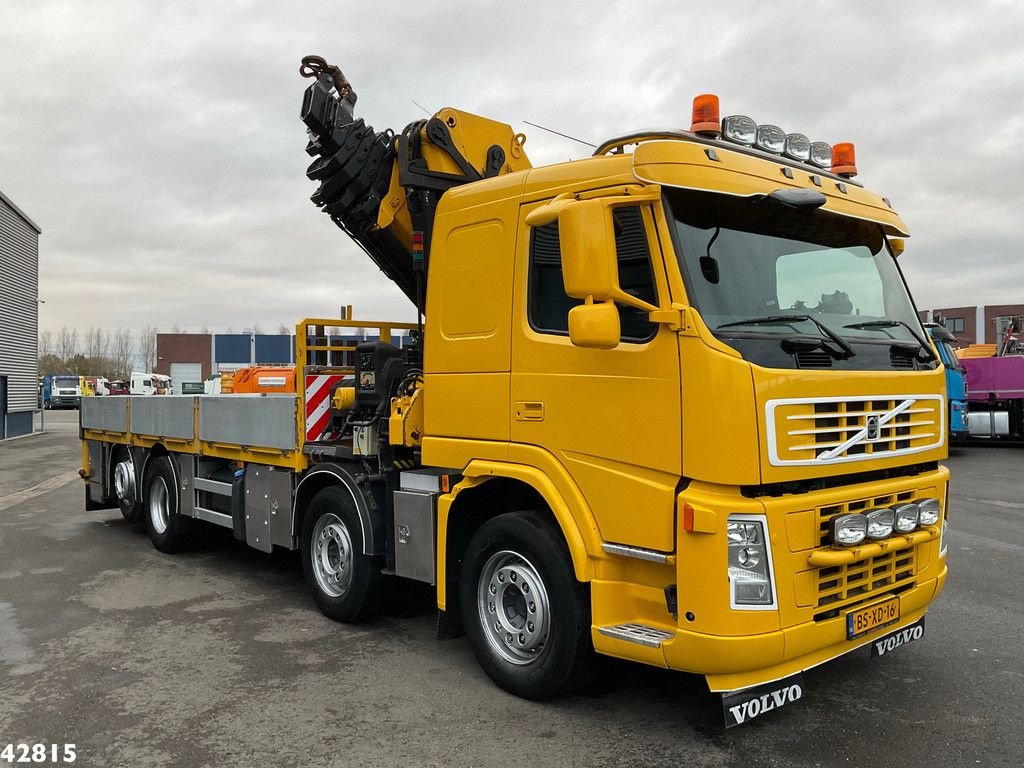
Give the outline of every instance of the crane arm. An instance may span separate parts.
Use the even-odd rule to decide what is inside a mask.
[[[315,80],[305,91],[300,115],[308,130],[307,153],[314,158],[307,171],[307,177],[320,185],[310,199],[367,252],[371,259],[418,307],[422,307],[422,282],[416,272],[425,271],[436,207],[443,193],[452,187],[532,167],[523,148],[525,137],[506,124],[446,107],[428,119],[411,122],[397,135],[390,130],[379,131],[353,115],[357,96],[339,68],[314,55],[303,58],[299,73]]]

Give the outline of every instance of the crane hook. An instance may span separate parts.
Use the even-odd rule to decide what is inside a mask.
[[[323,57],[315,55],[307,55],[302,58],[299,70],[301,76],[307,78],[318,78],[325,75],[332,79],[338,92],[340,98],[344,99],[352,90],[351,84],[336,65],[330,65]]]

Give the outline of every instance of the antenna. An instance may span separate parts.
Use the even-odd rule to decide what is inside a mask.
[[[597,148],[597,145],[593,143],[573,137],[569,135],[546,127],[526,120],[522,121],[526,124],[570,140],[593,148]]]
[[[411,99],[412,103],[418,107],[425,112],[428,116],[432,116],[434,114],[428,110],[420,104],[415,100]]]

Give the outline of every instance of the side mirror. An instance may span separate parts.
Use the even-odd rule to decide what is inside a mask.
[[[619,312],[614,302],[610,300],[600,303],[594,303],[589,297],[584,304],[573,307],[569,313],[568,320],[570,341],[573,345],[586,348],[607,349],[615,348],[619,344],[621,333]]]
[[[595,302],[612,301],[646,311],[656,310],[656,307],[623,291],[618,284],[618,260],[612,217],[612,208],[600,199],[572,201],[559,210],[558,218],[565,294],[571,297],[584,300],[591,296]]]

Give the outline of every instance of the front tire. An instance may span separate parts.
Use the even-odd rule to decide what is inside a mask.
[[[177,552],[186,546],[191,529],[189,520],[179,516],[178,494],[176,482],[170,458],[166,456],[160,456],[153,459],[147,472],[143,505],[146,526],[154,547],[161,552],[170,553]]]
[[[498,686],[525,699],[544,699],[575,689],[584,682],[593,657],[590,635],[590,612],[585,586],[576,580],[567,548],[559,532],[542,516],[531,511],[503,514],[484,523],[469,542],[461,569],[460,594],[466,631],[478,663]]]
[[[365,554],[361,524],[351,495],[340,486],[331,486],[316,492],[303,519],[301,542],[302,561],[305,580],[316,604],[323,614],[334,620],[342,622],[356,622],[370,615],[380,604],[382,558]]]

